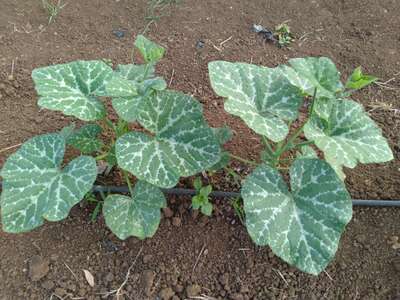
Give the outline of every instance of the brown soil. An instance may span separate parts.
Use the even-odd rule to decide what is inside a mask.
[[[268,248],[255,247],[228,204],[216,201],[216,211],[212,218],[197,216],[189,210],[189,199],[173,199],[169,201],[175,217],[163,218],[160,228],[154,238],[141,242],[133,238],[123,242],[115,240],[101,219],[95,224],[89,222],[90,207],[76,207],[68,219],[60,223],[48,224],[30,234],[10,235],[0,232],[0,299],[47,299],[60,297],[64,299],[100,299],[101,294],[120,287],[140,248],[141,253],[131,270],[129,278],[124,288],[126,299],[158,299],[174,294],[176,299],[184,299],[194,292],[221,299],[391,299],[400,296],[400,251],[392,248],[388,241],[391,237],[400,235],[399,209],[356,209],[353,220],[348,227],[335,260],[322,275],[314,277],[295,271],[273,255]],[[361,65],[369,73],[377,75],[383,82],[389,80],[388,87],[372,86],[355,95],[355,99],[362,103],[382,128],[397,159],[387,164],[362,166],[346,171],[348,187],[353,197],[361,199],[400,199],[399,144],[400,114],[395,111],[400,108],[400,61],[398,57],[400,46],[400,4],[395,0],[317,1],[243,1],[183,0],[182,4],[164,11],[167,15],[151,25],[147,35],[168,48],[168,54],[157,70],[171,83],[171,87],[195,95],[203,103],[207,120],[214,126],[229,125],[235,132],[234,139],[226,147],[235,154],[256,159],[261,147],[253,133],[238,119],[227,115],[223,109],[223,101],[211,91],[207,76],[207,62],[218,59],[249,62],[270,66],[286,62],[291,57],[318,55],[331,57],[345,76],[355,67]],[[0,0],[0,101],[2,109],[0,122],[0,166],[16,148],[5,151],[1,150],[21,143],[33,135],[58,130],[71,120],[58,113],[38,109],[30,73],[35,67],[81,59],[107,58],[119,63],[129,63],[134,36],[145,28],[146,0],[70,1],[53,23],[47,27],[47,17],[41,7],[41,1],[22,1]],[[279,49],[274,45],[265,43],[249,29],[254,22],[271,27],[289,19],[289,24],[297,39],[289,49]],[[88,269],[95,277],[95,285],[92,289],[84,279],[82,269]],[[118,38],[111,33],[113,29],[126,29],[126,37]],[[217,183],[221,188],[227,185],[222,176]],[[204,48],[195,48],[198,41],[204,42]],[[11,77],[12,60],[15,66]]]

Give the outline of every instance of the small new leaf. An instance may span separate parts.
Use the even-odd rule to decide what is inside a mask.
[[[95,96],[106,96],[105,85],[111,78],[113,71],[108,65],[101,61],[76,61],[70,63],[50,66],[33,70],[32,75],[35,85],[36,90],[40,97],[38,103],[39,106],[53,110],[62,111],[65,115],[74,116],[85,121],[92,121],[102,119],[106,113],[103,103]]]
[[[113,233],[123,240],[130,236],[134,236],[143,239],[154,235],[159,225],[161,216],[160,209],[166,207],[166,200],[161,190],[158,188],[150,184],[143,181],[138,181],[135,186],[133,191],[133,195],[129,196],[119,195],[109,195],[104,202],[103,211],[106,223]]]
[[[325,162],[318,159],[303,158],[295,161],[290,169],[291,193],[277,170],[267,165],[261,165],[250,174],[245,181],[242,190],[247,229],[254,242],[258,245],[269,245],[274,253],[290,264],[294,265],[302,271],[316,275],[320,273],[333,258],[337,250],[340,237],[346,225],[350,221],[352,214],[352,205],[350,197],[343,183],[337,176],[334,170]]]
[[[43,224],[44,219],[51,221],[58,221],[66,218],[71,208],[80,201],[91,188],[97,176],[96,162],[93,157],[81,156],[71,161],[64,169],[60,168],[64,156],[65,146],[65,138],[58,134],[47,134],[34,137],[23,144],[19,150],[8,158],[1,172],[3,179],[3,191],[1,195],[1,214],[4,231],[16,233],[29,231]]]
[[[157,44],[151,41],[142,35],[138,35],[135,41],[135,46],[138,48],[146,63],[154,63],[158,61],[163,57],[165,53],[165,49]]]
[[[102,141],[98,139],[98,135],[102,132],[102,128],[96,124],[88,124],[83,126],[79,129],[70,134],[67,140],[67,144],[72,146],[77,149],[84,154],[88,154],[99,151],[104,145]]]
[[[374,82],[378,80],[378,78],[370,75],[364,74],[363,75],[361,67],[357,67],[348,79],[346,86],[347,89],[356,90],[361,89],[364,87],[369,85]]]

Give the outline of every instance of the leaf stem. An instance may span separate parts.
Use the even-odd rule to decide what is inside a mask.
[[[133,197],[133,191],[131,183],[129,177],[128,172],[124,170],[122,170],[124,176],[128,186],[129,191],[132,197]]]
[[[307,122],[306,120],[295,132],[288,140],[286,144],[283,146],[278,148],[276,152],[275,153],[276,161],[274,162],[278,162],[281,155],[286,151],[293,148],[293,143],[298,136],[303,132],[304,127]],[[313,97],[311,101],[311,106],[309,112],[310,116],[313,112],[314,106],[317,90],[315,87]]]
[[[239,161],[244,163],[247,164],[255,166],[259,165],[256,162],[252,161],[236,156],[232,154],[229,154],[231,158],[232,158]]]
[[[101,154],[95,157],[96,160],[101,160],[105,158],[110,154],[108,153],[105,153]]]

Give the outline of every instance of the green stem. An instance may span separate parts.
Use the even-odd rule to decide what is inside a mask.
[[[244,159],[244,158],[239,157],[232,154],[229,154],[231,158],[235,159],[236,160],[240,161],[246,164],[255,165],[253,166],[259,165],[256,162]]]
[[[293,143],[296,139],[303,131],[304,127],[307,122],[308,121],[305,121],[288,140],[286,144],[283,146],[278,148],[276,152],[275,151],[276,162],[275,160],[276,164],[278,162],[281,155],[286,151],[292,148],[293,148]],[[309,112],[310,116],[313,112],[314,106],[317,90],[315,87],[313,97],[311,101],[311,104]]]
[[[274,152],[271,145],[270,144],[268,140],[265,136],[262,136],[262,140],[265,146],[267,151],[271,158],[272,157],[273,157]]]
[[[95,157],[96,160],[101,160],[107,157],[109,153],[104,153],[102,154],[101,154]]]
[[[314,141],[304,141],[306,142],[302,142],[297,144],[292,145],[289,149],[289,150],[292,149],[297,148],[302,146],[311,145],[309,144],[314,144]]]
[[[122,170],[124,176],[128,186],[128,188],[132,197],[133,197],[133,191],[132,186],[130,181],[129,176],[127,171]]]
[[[115,132],[116,132],[116,128],[114,123],[109,119],[106,117],[104,119],[107,126]]]

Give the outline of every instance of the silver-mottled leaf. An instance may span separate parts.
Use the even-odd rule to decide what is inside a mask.
[[[58,134],[47,134],[34,137],[23,144],[19,150],[8,158],[1,172],[3,179],[3,191],[1,195],[1,212],[4,231],[17,233],[31,230],[43,224],[44,220],[57,221],[66,218],[71,208],[80,201],[92,186],[97,175],[96,161],[92,157],[81,156],[71,161],[64,169],[60,169],[65,149],[65,138]]]
[[[76,61],[70,63],[50,66],[36,69],[32,72],[32,77],[35,83],[35,87],[40,97],[38,104],[42,107],[53,110],[61,111],[65,114],[74,116],[85,121],[97,120],[103,118],[105,114],[105,109],[103,103],[95,96],[102,96],[106,95],[104,85],[111,79],[113,71],[108,65],[101,61]]]
[[[102,132],[102,128],[96,124],[88,124],[83,126],[69,135],[67,139],[67,144],[72,146],[77,149],[82,153],[87,154],[95,152],[100,150],[104,145],[102,141],[98,139],[98,135]]]
[[[104,202],[103,212],[107,226],[121,239],[125,239],[130,236],[134,236],[142,239],[153,236],[159,225],[161,216],[160,209],[166,206],[166,200],[160,189],[150,184],[143,181],[138,181],[135,186],[131,197],[120,195],[109,195]]]
[[[393,159],[393,154],[386,140],[382,135],[382,131],[366,113],[361,105],[351,100],[341,100],[333,103],[331,112],[328,120],[322,120],[317,115],[313,115],[304,127],[304,132],[307,139],[315,142],[316,146],[324,152],[326,160],[334,165],[335,169],[339,168],[343,165],[350,168],[354,168],[358,162],[365,163],[379,163],[388,161]]]
[[[254,242],[258,245],[269,245],[274,253],[290,264],[294,265],[302,271],[316,275],[322,271],[333,258],[337,250],[340,237],[346,225],[350,221],[352,214],[352,205],[350,197],[343,183],[337,176],[335,172],[328,163],[317,159],[297,159],[290,168],[291,193],[289,191],[287,185],[277,170],[267,165],[261,165],[250,174],[245,181],[242,190],[247,229]]]
[[[132,132],[124,135],[117,140],[116,147],[116,154],[119,166],[130,172],[140,179],[161,187],[173,187],[178,181],[180,176],[190,176],[206,169],[216,163],[220,157],[220,148],[215,136],[204,120],[201,106],[193,97],[172,91],[163,91],[152,94],[144,102],[140,107],[140,111],[138,115],[138,121],[148,130],[152,132],[154,136],[138,132]]]
[[[122,78],[121,82],[117,84],[113,84],[111,87],[107,86],[107,89],[119,88],[112,93],[116,98],[112,99],[112,104],[119,117],[128,122],[134,122],[137,118],[138,109],[144,99],[150,95],[154,90],[159,91],[164,90],[167,86],[165,80],[160,77],[154,77],[154,67],[151,63],[146,65],[119,65],[116,72],[115,78]]]
[[[246,124],[257,133],[265,136],[276,142],[283,140],[288,135],[288,127],[285,121],[291,121],[297,119],[298,111],[303,99],[298,88],[294,87],[283,75],[279,68],[274,69],[242,63],[234,63],[219,61],[209,62],[209,71],[211,84],[215,92],[220,96],[227,98],[224,106],[226,111],[243,119]]]
[[[340,74],[337,70],[335,65],[329,58],[323,57],[307,57],[305,58],[295,58],[289,60],[290,67],[284,65],[280,67],[286,78],[294,85],[301,89],[305,93],[311,96],[314,94],[314,90],[317,89],[317,97],[326,97],[328,98],[335,97],[336,93],[343,90],[343,86],[340,80]]]

